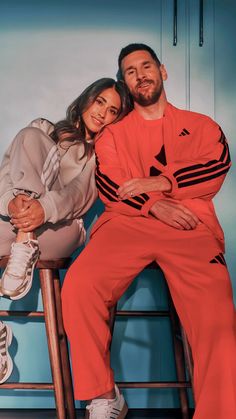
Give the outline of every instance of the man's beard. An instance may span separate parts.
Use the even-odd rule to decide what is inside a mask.
[[[157,103],[161,95],[163,88],[163,83],[161,80],[161,84],[158,86],[156,88],[150,95],[146,96],[145,94],[133,92],[131,93],[134,101],[135,102],[144,107],[146,107],[154,104]]]

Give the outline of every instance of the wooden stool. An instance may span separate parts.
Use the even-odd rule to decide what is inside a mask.
[[[13,382],[5,383],[0,385],[0,389],[31,389],[54,390],[56,408],[58,419],[75,419],[76,417],[70,366],[67,341],[63,325],[61,303],[59,269],[64,269],[68,267],[70,262],[70,258],[47,260],[38,260],[36,267],[39,271],[40,283],[42,295],[43,307],[43,311],[8,311],[0,310],[0,317],[18,316],[25,317],[44,317],[45,323],[48,347],[53,383],[35,383],[29,382],[25,383]],[[8,257],[4,257],[0,259],[0,268],[5,268],[8,261]]]
[[[127,310],[117,311],[117,304],[111,308],[110,315],[110,320],[109,324],[111,332],[111,335],[113,335],[115,316],[141,317],[169,317],[171,325],[175,358],[176,370],[178,381],[174,382],[118,382],[117,385],[122,388],[179,388],[179,393],[181,410],[183,419],[189,419],[189,409],[187,393],[187,388],[192,387],[193,371],[193,364],[191,352],[185,332],[180,322],[170,294],[168,290],[169,306],[169,310],[149,311],[133,311]],[[144,269],[160,269],[158,265],[154,262]],[[185,364],[185,360],[189,376],[189,381],[186,381]]]

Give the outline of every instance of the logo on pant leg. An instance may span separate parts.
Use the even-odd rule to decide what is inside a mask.
[[[213,264],[214,263],[218,263],[224,265],[222,266],[226,266],[226,262],[224,257],[223,254],[224,253],[220,253],[214,257],[214,258],[209,262]]]

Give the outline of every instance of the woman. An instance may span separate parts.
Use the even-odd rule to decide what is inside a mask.
[[[39,257],[44,260],[69,256],[85,239],[85,232],[82,217],[98,197],[94,179],[95,159],[93,151],[93,141],[95,136],[106,125],[120,119],[128,113],[130,109],[129,96],[123,83],[109,78],[103,78],[90,85],[67,109],[66,119],[55,124],[43,119],[35,119],[30,125],[19,132],[13,141],[5,155],[0,170],[0,256],[10,255],[8,264],[2,276],[0,287],[0,295],[5,295],[14,300],[24,297],[30,290],[32,283],[34,267]],[[9,327],[0,322],[0,383],[4,382],[10,376],[12,368],[7,349],[10,343],[11,332]]]

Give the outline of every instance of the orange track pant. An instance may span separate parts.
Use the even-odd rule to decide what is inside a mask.
[[[215,258],[220,252],[218,243],[208,228],[203,224],[199,224],[195,230],[181,231],[170,227],[152,218],[130,217],[120,215],[108,221],[95,232],[86,248],[68,270],[63,287],[62,294],[63,311],[65,328],[70,340],[76,399],[91,399],[112,389],[114,382],[113,373],[110,367],[110,356],[109,352],[110,334],[108,325],[109,309],[122,295],[138,273],[151,261],[156,260],[162,269],[168,283],[178,314],[185,329],[191,346],[194,360],[194,387],[196,402],[195,419],[236,419],[236,349],[235,316],[231,285],[226,266]]]

